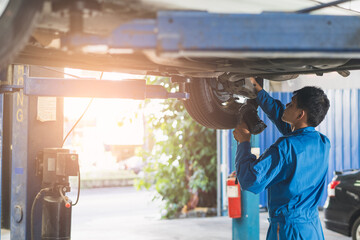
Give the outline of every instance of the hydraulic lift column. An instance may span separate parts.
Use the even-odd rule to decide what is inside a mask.
[[[241,218],[236,218],[232,219],[232,240],[259,240],[260,227],[259,216],[259,195],[254,194],[248,191],[241,191]],[[231,152],[231,157],[232,157],[231,161],[234,167],[235,165],[235,158],[237,142],[232,137]],[[251,139],[251,145],[252,149],[259,146],[259,135],[253,135]]]
[[[36,159],[36,154],[41,150],[45,148],[56,147],[61,147],[63,134],[63,98],[45,98],[33,96],[25,96],[22,89],[18,92],[12,94],[13,109],[12,112],[12,124],[11,155],[12,159],[11,176],[11,204],[10,208],[11,218],[10,222],[11,236],[11,240],[29,240],[31,231],[31,209],[34,198],[41,188],[41,179],[35,175]],[[30,76],[40,77],[45,75],[44,70],[35,67],[13,66],[13,85],[24,85],[24,73],[29,72]],[[34,223],[34,239],[40,239],[41,231],[41,205],[39,201],[35,208],[33,217]],[[54,72],[46,71],[46,76],[63,77],[63,75],[59,74],[54,75]],[[4,126],[5,129],[10,126]]]
[[[11,123],[12,95],[1,94],[1,123],[1,160],[1,207],[1,228],[10,229],[10,212],[9,214],[11,199],[10,201],[11,169],[11,160],[10,141],[11,131],[10,127]],[[12,80],[10,76],[8,78],[8,73],[7,69],[2,69],[0,73],[0,77],[1,85],[10,85],[9,81]],[[4,138],[5,139],[9,140],[4,142]],[[2,127],[6,125],[8,127]],[[3,103],[6,102],[6,105]]]

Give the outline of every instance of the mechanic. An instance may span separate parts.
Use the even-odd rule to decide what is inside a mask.
[[[315,129],[323,120],[330,106],[329,101],[323,90],[315,87],[306,87],[293,92],[292,101],[285,106],[278,100],[273,99],[255,80],[251,79],[257,92],[256,100],[259,105],[283,135],[257,159],[251,152],[250,139],[251,135],[245,123],[239,124],[233,132],[235,138],[238,142],[236,157],[236,175],[243,190],[247,190],[257,194],[268,188],[269,220],[270,224],[267,234],[267,240],[281,240],[300,239],[311,240],[324,239],[323,233],[317,209],[325,184],[325,178],[327,173],[330,144],[329,139]]]

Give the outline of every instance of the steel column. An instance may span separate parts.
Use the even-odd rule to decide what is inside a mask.
[[[10,229],[10,213],[11,191],[11,144],[12,140],[11,136],[12,124],[12,107],[13,103],[12,99],[13,99],[12,95],[2,94],[3,105],[3,109],[2,116],[3,114],[2,133],[2,137],[1,141],[2,145],[2,169],[1,184],[2,187],[1,192],[1,227],[6,229]]]
[[[217,144],[217,216],[221,216],[222,215],[221,212],[222,207],[221,200],[222,193],[221,188],[221,130],[216,130]]]
[[[259,221],[259,196],[247,191],[242,191],[241,195],[242,213],[242,217],[237,219],[233,219],[232,224],[232,240],[255,240],[259,239],[259,228],[260,230]]]
[[[2,151],[3,141],[3,109],[3,98],[3,94],[1,94],[0,97],[0,153],[1,151],[0,158],[0,177],[1,181],[0,188],[0,204],[1,228],[9,228],[9,214],[7,211],[4,215],[3,210],[3,200],[4,196],[6,198],[4,202],[6,202],[8,207],[9,202],[10,204],[10,199],[8,198],[9,194],[6,195],[7,191],[9,191],[10,188],[8,182],[2,180],[7,180],[6,177],[3,177],[4,173],[8,175],[4,175],[6,176],[10,176],[9,175],[6,170],[8,170],[6,163],[5,165],[4,163]],[[6,84],[8,80],[7,75],[8,72],[7,69],[3,69],[0,73],[0,82]],[[6,168],[4,170],[4,164]],[[4,194],[5,191],[5,196]]]
[[[233,219],[232,224],[232,240],[255,240],[259,239],[260,228],[259,217],[259,194],[256,195],[248,191],[241,191],[241,199],[242,213],[242,217],[237,219]],[[231,160],[232,166],[235,166],[235,158],[237,143],[232,136],[230,141],[231,155]],[[257,144],[260,142],[255,138],[258,138],[258,134],[257,136],[252,136],[251,142],[252,148],[258,148]]]
[[[30,218],[31,207],[34,198],[41,188],[41,181],[35,174],[35,158],[38,151],[50,147],[60,147],[62,142],[63,130],[63,100],[58,98],[55,106],[50,106],[51,110],[56,112],[56,120],[43,122],[38,120],[38,113],[43,110],[37,108],[40,100],[45,104],[48,99],[43,99],[33,96],[24,96],[22,89],[20,92],[13,94],[13,116],[12,139],[12,165],[11,172],[12,176],[11,189],[11,240],[30,240]],[[34,217],[34,239],[40,239],[41,230],[41,217],[40,204],[36,205]],[[23,66],[14,66],[14,84],[23,85],[24,81],[24,75],[29,69]],[[36,68],[30,68],[30,74],[41,74],[41,72],[35,73]]]

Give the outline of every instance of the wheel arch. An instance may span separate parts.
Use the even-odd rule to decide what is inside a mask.
[[[351,236],[352,234],[352,229],[355,222],[359,217],[360,219],[360,208],[358,209],[352,213],[352,214],[349,220],[349,234],[347,235]]]

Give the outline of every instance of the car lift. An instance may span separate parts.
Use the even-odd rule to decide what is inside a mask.
[[[119,26],[109,37],[104,38],[76,33],[61,38],[62,47],[70,49],[79,49],[85,46],[104,45],[114,49],[154,50],[159,56],[176,57],[275,58],[360,58],[360,18],[350,16],[320,16],[304,14],[284,13],[240,14],[212,14],[204,12],[159,12],[156,19],[137,19]],[[175,93],[168,93],[160,86],[147,86],[144,80],[106,81],[62,79],[39,76],[32,77],[31,69],[21,66],[15,66],[6,80],[2,79],[1,92],[21,90],[12,95],[4,94],[4,133],[2,167],[3,180],[2,199],[9,208],[3,207],[3,218],[10,218],[11,240],[30,240],[30,211],[33,200],[41,185],[41,181],[35,174],[35,161],[37,153],[42,149],[61,146],[63,130],[63,105],[62,98],[58,98],[51,106],[55,120],[44,122],[37,121],[42,102],[48,100],[38,96],[77,97],[100,97],[141,99],[150,98],[189,98],[188,94],[183,92]],[[233,220],[233,239],[259,239],[259,229],[258,197],[245,191],[242,193],[243,205],[243,218]],[[37,206],[34,216],[34,231],[35,239],[41,239],[41,223],[40,206]],[[4,166],[11,168],[11,176],[7,175]],[[11,188],[11,201],[4,193],[9,192]],[[4,184],[11,182],[11,187]]]
[[[159,12],[156,19],[137,19],[124,24],[115,29],[110,37],[104,38],[93,36],[87,36],[83,34],[72,34],[62,38],[63,47],[80,48],[84,46],[105,45],[113,49],[120,49],[155,50],[158,55],[168,57],[208,57],[241,58],[249,57],[270,58],[314,58],[318,57],[335,58],[348,58],[359,57],[360,45],[359,39],[360,19],[354,16],[333,16],[287,13],[235,14],[213,14],[205,12]]]

